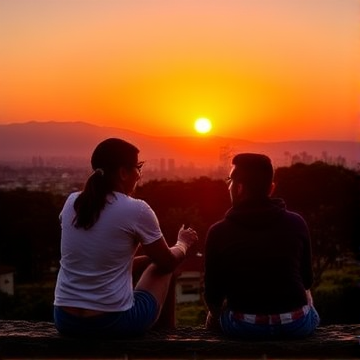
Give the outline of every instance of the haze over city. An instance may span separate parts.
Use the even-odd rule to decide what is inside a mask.
[[[122,128],[153,136],[219,136],[266,142],[296,140],[359,140],[360,44],[359,0],[247,0],[152,1],[72,0],[0,0],[0,79],[0,125],[33,121],[81,121],[101,126]],[[210,119],[212,127],[207,133],[195,132],[194,123],[197,118]]]

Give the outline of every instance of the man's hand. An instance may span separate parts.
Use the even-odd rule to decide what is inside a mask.
[[[313,300],[311,292],[311,290],[306,290],[306,292],[307,302],[309,306],[313,306]]]
[[[220,320],[219,322],[219,317],[215,317],[211,314],[210,310],[207,315],[205,326],[207,330],[217,331],[221,331]]]

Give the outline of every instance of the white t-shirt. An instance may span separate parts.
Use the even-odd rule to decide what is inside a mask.
[[[74,202],[79,193],[77,192],[71,194],[66,201],[60,215],[62,232],[61,241],[61,255],[60,268],[55,289],[55,299],[54,304],[58,306],[70,306],[103,311],[124,311],[132,307],[133,303],[132,268],[132,263],[134,255],[139,243],[149,244],[161,238],[162,234],[157,217],[154,212],[146,202],[118,192],[108,198],[109,202],[102,211],[98,221],[88,230],[77,228],[72,224],[75,215]]]

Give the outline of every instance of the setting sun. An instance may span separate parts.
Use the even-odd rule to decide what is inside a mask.
[[[211,130],[212,126],[212,124],[210,120],[206,118],[200,118],[196,120],[194,124],[195,130],[199,133],[203,134],[207,133]]]

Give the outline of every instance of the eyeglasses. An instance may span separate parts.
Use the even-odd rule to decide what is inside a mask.
[[[225,178],[225,181],[227,185],[229,185],[233,182],[236,181],[233,177],[229,176]]]
[[[140,173],[145,162],[143,161],[139,162],[138,161],[137,165],[134,166]]]

